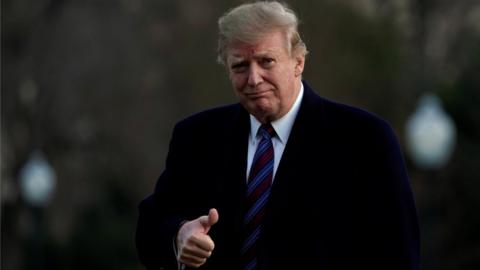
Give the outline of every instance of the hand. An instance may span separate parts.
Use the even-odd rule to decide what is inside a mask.
[[[211,255],[214,248],[214,243],[208,234],[211,227],[218,222],[219,216],[216,208],[209,209],[209,214],[187,222],[182,225],[179,230],[176,238],[177,250],[177,259],[179,262],[191,267],[197,268],[204,264]]]

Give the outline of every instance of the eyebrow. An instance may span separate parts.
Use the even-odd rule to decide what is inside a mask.
[[[252,58],[255,59],[259,59],[267,57],[269,58],[272,57],[276,57],[277,55],[274,51],[268,50],[260,52],[259,52],[253,55]],[[233,64],[241,63],[246,61],[246,58],[237,54],[236,56],[235,54],[230,57],[232,65]]]
[[[233,57],[229,57],[229,60],[233,63],[245,61],[245,58],[244,57],[236,56],[231,56]]]
[[[257,58],[258,58],[270,56],[272,55],[274,56],[278,55],[273,51],[271,50],[267,50],[265,51],[259,52],[252,57]]]

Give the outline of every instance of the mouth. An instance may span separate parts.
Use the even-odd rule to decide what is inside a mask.
[[[264,97],[268,95],[268,93],[272,90],[263,90],[261,91],[257,91],[243,93],[249,98],[254,99]]]

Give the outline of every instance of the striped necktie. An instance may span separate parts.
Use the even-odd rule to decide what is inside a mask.
[[[273,128],[270,124],[264,124],[259,129],[259,133],[261,138],[256,150],[252,164],[247,184],[247,211],[244,220],[244,232],[245,230],[244,240],[241,252],[242,261],[244,270],[250,270],[257,269],[257,244],[261,231],[261,227],[262,219],[265,213],[265,206],[269,196],[270,192],[273,175],[274,161],[274,151],[271,138],[276,134]]]

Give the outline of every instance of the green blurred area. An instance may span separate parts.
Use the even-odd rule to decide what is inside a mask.
[[[175,122],[197,111],[235,101],[225,70],[216,63],[216,20],[224,11],[242,1],[106,0],[3,0],[1,9],[1,268],[6,270],[21,269],[141,269],[135,253],[134,236],[138,202],[152,191],[157,177],[162,171],[172,128]],[[417,202],[421,222],[423,270],[480,269],[480,169],[480,5],[479,1],[416,0],[308,1],[288,1],[301,19],[300,29],[309,51],[304,78],[325,97],[364,108],[381,116],[392,124],[403,147]],[[437,170],[422,170],[413,163],[405,148],[405,123],[416,108],[418,98],[427,91],[439,96],[447,113],[454,119],[457,129],[456,148],[447,165]],[[34,208],[23,199],[18,178],[21,169],[35,150],[43,151],[57,174],[56,188],[52,199],[45,208]]]

